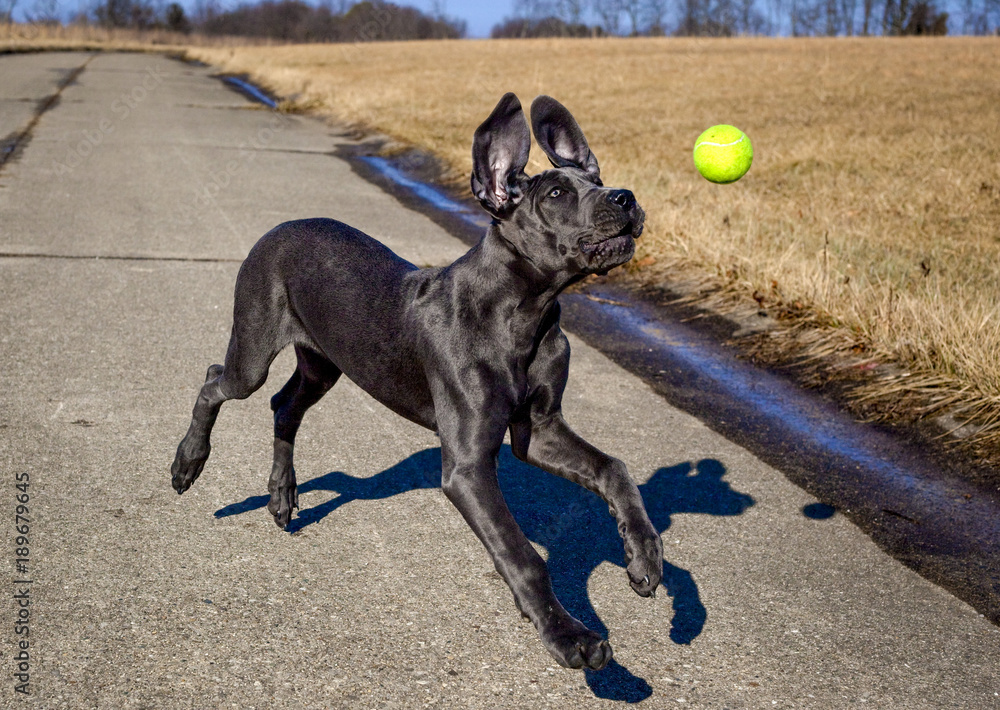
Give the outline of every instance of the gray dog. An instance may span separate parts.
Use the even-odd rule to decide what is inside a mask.
[[[357,229],[326,218],[283,223],[261,238],[243,263],[235,287],[234,322],[224,366],[212,365],[196,402],[190,427],[171,466],[173,488],[183,494],[199,475],[210,453],[210,433],[223,401],[248,397],[264,383],[272,360],[289,343],[295,346],[297,369],[273,400],[275,440],[267,509],[284,529],[298,500],[292,461],[294,438],[304,415],[344,374],[394,412],[440,434],[443,489],[487,549],[523,615],[532,621],[547,649],[563,667],[602,669],[613,656],[609,643],[570,615],[555,597],[546,565],[512,517],[497,482],[497,456],[507,430],[516,457],[592,490],[608,503],[623,541],[630,586],[641,596],[652,596],[662,578],[662,545],[624,464],[584,441],[567,426],[560,409],[568,372],[570,346],[559,325],[558,293],[592,273],[605,273],[631,259],[645,216],[629,190],[604,188],[596,160],[574,117],[556,100],[540,95],[531,106],[532,127],[537,141],[555,168],[529,178],[525,173],[531,137],[518,99],[508,92],[474,135],[472,190],[494,220],[479,243],[449,267],[418,269]]]

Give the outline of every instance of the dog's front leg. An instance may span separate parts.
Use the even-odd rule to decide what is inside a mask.
[[[559,412],[548,416],[539,417],[534,421],[520,421],[511,424],[511,444],[515,457],[574,482],[597,494],[608,503],[611,514],[615,516],[625,549],[626,569],[631,587],[641,596],[653,595],[662,578],[663,553],[660,537],[648,516],[638,488],[630,476],[623,462],[602,452],[572,431]]]
[[[476,415],[471,415],[473,421],[461,416],[454,417],[454,426],[439,426],[442,446],[442,487],[446,495],[460,512],[491,555],[496,569],[512,590],[518,608],[534,625],[547,649],[558,662],[565,667],[601,669],[611,660],[612,650],[608,642],[570,615],[555,597],[545,562],[531,545],[510,512],[502,495],[497,478],[497,456],[505,427],[504,423],[475,421]]]

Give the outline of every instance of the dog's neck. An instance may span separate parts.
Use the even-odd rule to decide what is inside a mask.
[[[524,329],[524,337],[533,338],[537,329],[554,306],[558,295],[568,286],[584,277],[565,272],[547,273],[523,255],[501,234],[496,224],[489,227],[483,238],[462,257],[439,273],[439,278],[450,281],[456,293],[476,293],[475,301],[494,313],[503,313],[514,331]]]
[[[522,309],[533,310],[542,313],[548,309],[560,293],[570,285],[583,278],[583,274],[574,274],[565,269],[551,270],[518,249],[514,241],[505,237],[502,232],[502,225],[493,222],[482,239],[467,255],[468,262],[483,279],[480,283],[488,283],[498,291],[497,298],[507,293],[517,298]]]

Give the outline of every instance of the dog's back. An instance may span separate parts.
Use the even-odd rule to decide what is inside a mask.
[[[433,426],[433,410],[423,373],[414,371],[413,343],[401,321],[405,317],[408,292],[420,270],[362,231],[333,219],[307,219],[283,223],[266,234],[253,247],[240,270],[236,285],[233,337],[240,340],[241,333],[254,331],[257,342],[263,329],[278,350],[292,343],[310,348],[321,354],[363,389],[401,415],[426,426]],[[322,318],[303,317],[299,314],[322,314]]]

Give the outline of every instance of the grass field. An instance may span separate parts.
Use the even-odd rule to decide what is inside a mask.
[[[459,176],[469,173],[471,133],[505,91],[516,91],[525,105],[542,92],[562,100],[579,119],[601,164],[606,184],[631,186],[649,214],[648,229],[630,277],[648,285],[697,284],[696,295],[726,307],[756,303],[778,317],[781,326],[756,342],[757,353],[774,363],[812,358],[830,367],[863,372],[879,361],[899,364],[858,391],[880,405],[871,411],[925,415],[946,411],[984,426],[977,440],[995,445],[1000,439],[1000,44],[996,38],[842,39],[636,39],[489,41],[193,49],[189,54],[229,72],[244,73],[277,94],[337,118],[376,129],[442,156]],[[738,125],[751,136],[756,150],[752,171],[738,183],[718,187],[699,178],[692,165],[691,148],[699,132],[716,122]],[[540,151],[533,150],[529,173],[544,169]]]
[[[73,50],[88,51],[126,51],[181,52],[194,45],[208,44],[214,47],[236,45],[244,46],[249,43],[245,38],[207,37],[160,30],[138,30],[122,28],[108,28],[92,25],[65,25],[40,23],[12,23],[0,22],[0,53]],[[268,44],[263,40],[257,44]]]
[[[946,411],[982,426],[975,440],[1000,453],[1000,41],[996,38],[860,39],[667,39],[461,41],[324,45],[191,47],[187,54],[230,73],[244,74],[294,105],[381,132],[439,155],[463,182],[470,171],[471,134],[506,90],[518,93],[526,107],[535,95],[549,93],[565,103],[579,120],[602,167],[605,184],[631,187],[648,213],[648,228],[629,276],[642,284],[674,288],[723,308],[760,307],[777,317],[780,325],[752,343],[758,356],[775,364],[806,360],[869,379],[857,392],[874,404],[869,412],[925,416]],[[690,150],[700,131],[716,123],[733,123],[748,133],[756,147],[753,168],[740,182],[722,187],[705,182],[693,169]],[[534,149],[529,173],[544,169],[540,151]],[[871,368],[875,362],[896,363],[894,368]]]

